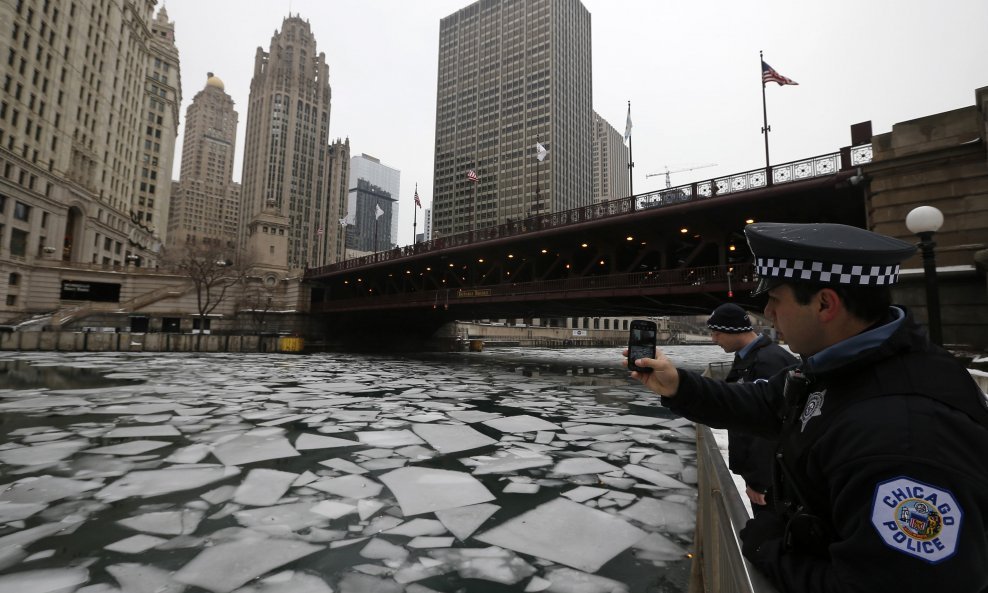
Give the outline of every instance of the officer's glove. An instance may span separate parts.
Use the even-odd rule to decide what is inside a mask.
[[[764,543],[773,540],[780,540],[784,537],[785,523],[773,512],[762,512],[749,520],[739,534],[742,540],[742,554],[751,561],[756,562],[759,550]]]

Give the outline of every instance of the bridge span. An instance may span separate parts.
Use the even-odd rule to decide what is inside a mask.
[[[751,255],[743,236],[743,226],[752,221],[801,222],[831,222],[866,227],[864,187],[854,183],[858,165],[870,161],[870,145],[812,158],[555,213],[493,226],[308,270],[303,278],[312,290],[312,314],[325,320],[325,334],[377,331],[393,325],[405,333],[430,334],[448,321],[468,319],[632,315],[704,314],[725,300],[756,307],[749,294],[754,282]]]

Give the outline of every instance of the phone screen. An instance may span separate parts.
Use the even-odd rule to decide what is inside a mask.
[[[645,367],[639,367],[634,364],[634,361],[641,358],[651,358],[655,356],[656,340],[656,328],[654,323],[648,322],[637,322],[632,323],[630,331],[628,353],[628,369],[643,372],[648,372],[652,369]]]

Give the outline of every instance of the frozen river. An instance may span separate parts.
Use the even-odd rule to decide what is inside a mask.
[[[557,591],[562,592],[685,592],[695,514],[695,431],[689,422],[655,413],[636,414],[628,404],[655,402],[641,386],[628,380],[617,349],[515,349],[476,353],[403,356],[320,355],[212,355],[0,353],[0,592],[165,593],[189,592],[329,593]],[[674,361],[694,369],[731,358],[713,346],[667,347]]]

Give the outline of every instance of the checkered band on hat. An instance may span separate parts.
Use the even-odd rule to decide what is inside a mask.
[[[708,323],[707,326],[710,330],[719,331],[725,333],[744,333],[749,331],[753,331],[753,327],[750,324],[741,326],[731,326],[714,324]]]
[[[772,258],[756,258],[756,274],[763,278],[789,279],[799,281],[867,286],[885,286],[894,284],[897,280],[900,264],[886,265],[837,264],[794,259]]]

